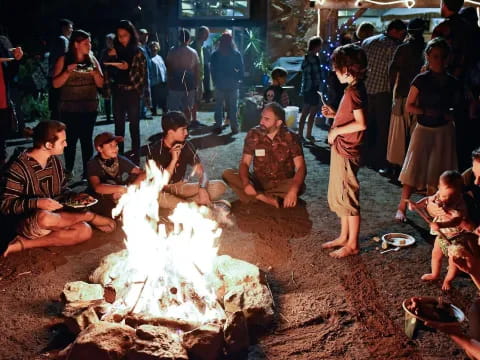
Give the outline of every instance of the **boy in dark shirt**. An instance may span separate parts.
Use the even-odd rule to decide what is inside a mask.
[[[117,201],[127,190],[127,185],[132,184],[139,184],[145,177],[145,173],[137,166],[127,158],[118,154],[118,143],[124,141],[123,137],[115,135],[109,132],[105,132],[96,136],[94,142],[95,147],[98,152],[87,164],[87,175],[90,187],[95,197],[99,199],[99,203],[91,209],[95,212],[107,216],[111,216],[111,211],[115,206]]]
[[[174,209],[178,203],[193,201],[200,205],[210,205],[212,200],[219,198],[226,191],[226,186],[224,182],[220,180],[215,180],[209,181],[199,157],[194,147],[186,138],[188,134],[187,126],[188,124],[184,114],[177,111],[172,111],[164,115],[162,119],[163,137],[149,149],[148,158],[154,160],[158,166],[167,171],[170,175],[170,180],[161,193],[159,199],[159,207],[167,209]],[[189,181],[189,177],[197,173],[200,181],[195,183]],[[189,165],[193,168],[192,174],[187,174],[187,168]]]
[[[288,94],[286,90],[282,86],[286,84],[287,78],[287,71],[283,68],[277,67],[273,69],[271,74],[272,80],[272,84],[265,90],[264,97],[264,105],[272,102],[276,102],[282,105],[282,107],[287,107],[290,103]]]

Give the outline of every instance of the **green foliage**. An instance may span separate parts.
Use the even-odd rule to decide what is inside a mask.
[[[244,50],[245,53],[250,52],[248,51],[253,52],[253,55],[258,55],[262,53],[263,53],[263,42],[260,36],[259,30],[254,28],[255,29],[250,29],[246,28],[245,30],[245,34],[246,42]]]
[[[45,120],[50,119],[50,113],[48,105],[48,96],[46,93],[42,93],[36,99],[31,95],[27,95],[23,97],[21,104],[21,108],[26,122],[30,122],[38,120]]]
[[[268,58],[267,57],[264,52],[261,52],[258,58],[259,59],[254,62],[254,67],[260,71],[264,74],[268,74],[270,73],[272,69],[272,65]]]

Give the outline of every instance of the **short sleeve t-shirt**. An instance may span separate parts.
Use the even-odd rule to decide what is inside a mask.
[[[293,178],[295,174],[295,169],[294,158],[304,155],[297,135],[292,132],[285,126],[281,126],[278,132],[272,140],[264,133],[258,125],[249,131],[245,139],[243,154],[251,155],[253,158],[253,163],[254,173],[256,177],[263,185],[275,183],[287,179]]]
[[[196,164],[200,163],[200,159],[193,144],[186,140],[180,154],[179,160],[169,182],[170,184],[182,181],[185,177],[188,165],[193,166]],[[148,158],[154,160],[158,166],[164,169],[168,167],[172,158],[170,151],[171,148],[166,146],[162,138],[150,148],[150,152]]]
[[[411,84],[419,90],[418,99],[419,106],[423,109],[438,110],[439,114],[435,116],[429,116],[422,114],[417,116],[417,122],[423,126],[432,127],[444,126],[448,121],[444,115],[449,112],[454,110],[459,100],[459,95],[460,91],[459,82],[452,76],[446,73],[435,73],[431,71],[427,71],[416,76]]]
[[[90,177],[95,176],[99,177],[101,183],[113,185],[126,185],[129,183],[129,179],[131,171],[137,166],[127,158],[121,155],[118,155],[118,170],[115,175],[107,172],[104,166],[102,166],[102,160],[99,154],[96,154],[87,164],[87,176]]]
[[[363,82],[360,82],[352,86],[348,86],[345,90],[337,111],[332,128],[343,126],[355,120],[353,112],[354,110],[363,109],[367,110],[367,93]],[[338,135],[335,139],[333,146],[342,157],[349,158],[355,158],[360,156],[360,150],[364,135],[364,130],[350,133]]]

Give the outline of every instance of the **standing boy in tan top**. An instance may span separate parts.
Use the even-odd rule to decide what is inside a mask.
[[[360,160],[360,148],[367,125],[366,124],[367,95],[362,80],[367,70],[367,59],[364,51],[357,45],[350,44],[335,49],[331,60],[337,76],[340,82],[348,84],[336,114],[330,106],[322,106],[322,114],[328,118],[334,118],[334,122],[328,136],[328,141],[331,146],[330,176],[329,180],[328,197],[329,206],[341,219],[341,231],[338,238],[322,245],[326,249],[337,247],[341,247],[329,254],[333,257],[340,258],[357,254],[359,250],[358,240],[360,224],[359,183],[357,177]]]

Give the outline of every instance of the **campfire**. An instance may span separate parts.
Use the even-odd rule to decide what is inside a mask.
[[[253,327],[266,327],[273,321],[273,298],[264,274],[255,265],[223,255],[218,257],[216,244],[222,231],[209,208],[191,203],[180,203],[169,218],[173,226],[168,229],[159,219],[158,196],[163,186],[168,183],[168,173],[157,168],[154,162],[148,162],[147,167],[147,178],[137,187],[130,187],[114,210],[114,216],[120,215],[123,222],[126,249],[107,256],[101,261],[100,265],[89,277],[90,283],[76,282],[66,284],[62,296],[66,303],[63,313],[69,330],[78,335],[76,340],[60,354],[68,360],[85,359],[218,359],[245,353],[249,345],[249,330]]]

